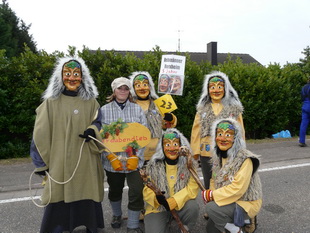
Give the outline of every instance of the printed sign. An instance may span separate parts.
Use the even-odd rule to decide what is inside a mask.
[[[105,137],[102,141],[103,143],[110,151],[115,152],[123,152],[125,147],[130,143],[134,141],[136,141],[140,147],[144,147],[149,144],[151,138],[151,134],[148,128],[141,124],[137,123],[126,123],[126,126],[123,130],[123,131],[113,135],[110,134],[105,136]]]
[[[164,116],[165,113],[168,113],[173,111],[177,109],[177,107],[171,95],[167,94],[156,99],[154,102],[158,108],[162,116]]]
[[[184,78],[185,62],[186,58],[185,56],[173,55],[163,55],[162,57],[158,83],[158,93],[162,93],[176,95],[183,95]]]

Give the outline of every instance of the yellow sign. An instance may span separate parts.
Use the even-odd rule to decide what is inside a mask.
[[[177,107],[171,95],[167,94],[166,94],[162,96],[154,101],[154,102],[158,108],[162,116],[164,116],[165,113],[169,113],[177,109]]]
[[[103,142],[103,143],[108,149],[109,150],[113,152],[123,152],[124,150],[123,148],[127,146],[127,144],[132,143],[130,142],[136,141],[140,147],[144,147],[149,144],[151,138],[151,134],[149,129],[143,125],[138,123],[125,123],[129,126],[125,128],[124,128],[123,132],[121,132],[116,135],[109,135],[101,141]]]

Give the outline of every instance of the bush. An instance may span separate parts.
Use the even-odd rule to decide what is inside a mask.
[[[277,64],[271,64],[267,67],[256,64],[243,64],[241,60],[232,61],[228,59],[224,64],[213,66],[208,62],[198,64],[192,61],[188,53],[186,54],[185,79],[183,96],[173,96],[178,108],[174,113],[178,118],[178,128],[189,140],[196,109],[196,105],[201,94],[204,75],[214,70],[222,71],[228,75],[232,84],[238,93],[245,110],[243,115],[247,139],[261,139],[283,130],[289,129],[293,135],[298,134],[301,115],[301,106],[300,93],[301,87],[305,84],[307,77],[304,71],[306,64],[287,64],[282,68]],[[52,55],[42,51],[37,55],[26,48],[24,53],[17,57],[7,58],[4,50],[0,51],[0,128],[1,132],[0,141],[0,159],[29,156],[29,149],[35,118],[35,110],[41,102],[41,96],[48,84],[57,57],[65,55],[56,51]],[[145,53],[143,59],[137,58],[133,53],[128,53],[124,56],[114,51],[91,51],[84,47],[82,51],[78,51],[73,47],[69,47],[68,54],[72,55],[76,53],[84,59],[89,68],[99,92],[98,102],[103,106],[106,102],[106,97],[112,94],[111,85],[112,80],[121,76],[128,77],[133,71],[148,71],[153,78],[157,90],[158,75],[160,67],[161,57],[164,54],[157,45],[152,51]]]

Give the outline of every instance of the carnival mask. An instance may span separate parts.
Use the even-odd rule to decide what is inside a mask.
[[[170,85],[171,85],[170,89],[171,88],[170,92],[172,93],[176,93],[180,88],[181,90],[181,78],[178,76],[174,76],[173,78],[172,76],[170,83],[171,81]]]
[[[163,75],[160,77],[159,86],[159,92],[166,92],[168,91],[169,83],[169,76],[165,75]]]
[[[180,139],[178,134],[174,133],[168,133],[164,135],[163,142],[163,147],[164,153],[167,158],[171,160],[176,160],[178,157],[179,156],[178,153],[180,146]]]
[[[137,96],[142,99],[147,99],[150,93],[149,81],[147,76],[140,74],[141,75],[137,75],[134,79],[134,89]]]
[[[225,91],[225,87],[224,80],[218,77],[214,77],[210,79],[209,84],[209,92],[211,99],[215,102],[219,102],[224,97]]]
[[[235,130],[234,126],[231,123],[227,122],[223,122],[217,125],[216,134],[216,143],[219,149],[223,151],[225,151],[229,150],[232,146],[234,142]]]
[[[78,87],[81,85],[82,79],[81,65],[77,62],[73,60],[64,64],[62,73],[63,81],[64,84],[67,90],[72,91],[77,91]]]

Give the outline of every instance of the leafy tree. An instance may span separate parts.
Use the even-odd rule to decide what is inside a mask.
[[[300,53],[304,54],[305,58],[301,58],[299,61],[300,61],[300,65],[306,77],[305,78],[306,81],[307,79],[310,75],[310,47],[308,46]]]
[[[11,57],[16,56],[25,51],[25,43],[31,51],[35,53],[37,52],[36,43],[33,39],[32,35],[29,35],[29,30],[32,24],[26,25],[24,21],[19,19],[16,15],[14,11],[12,11],[7,2],[7,0],[2,0],[2,4],[0,4],[0,49],[6,49],[6,57]]]

